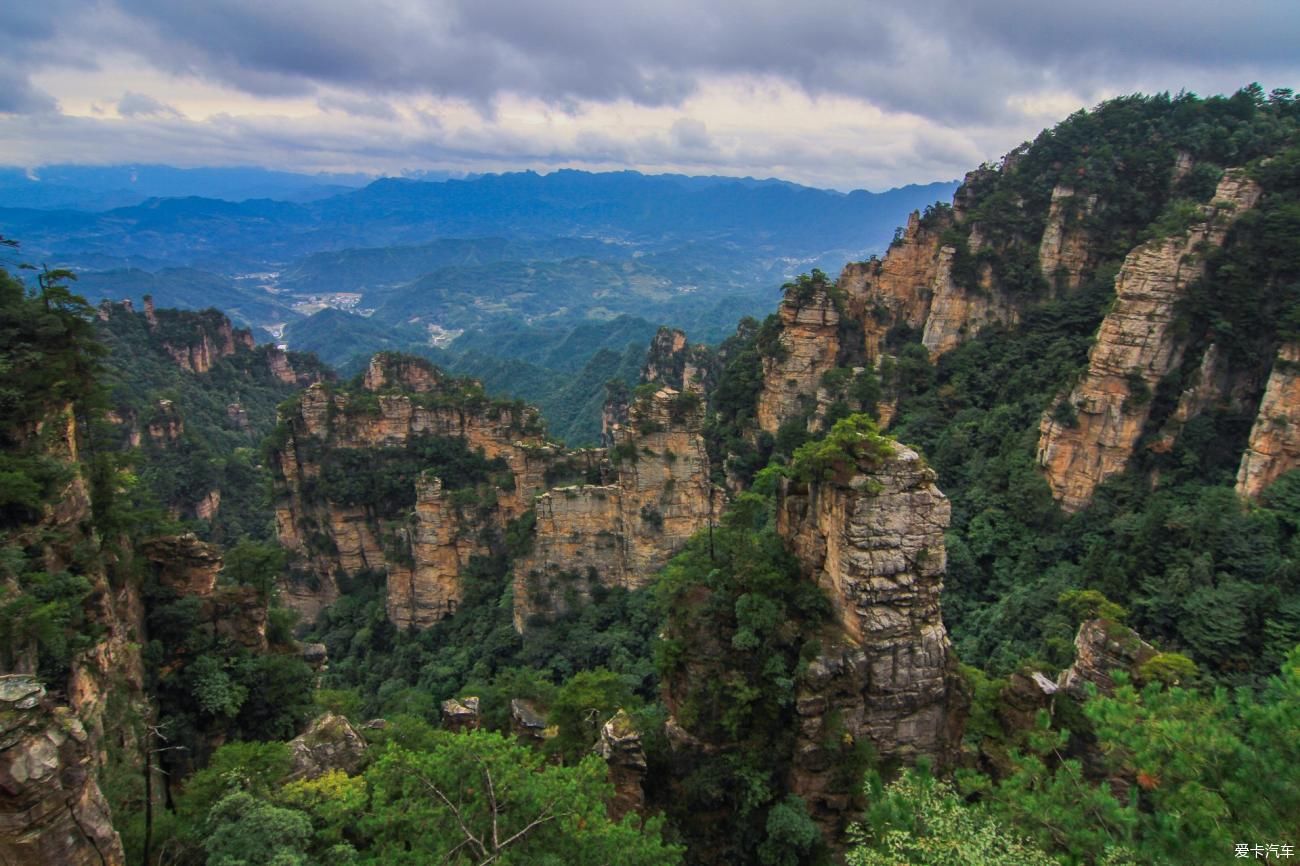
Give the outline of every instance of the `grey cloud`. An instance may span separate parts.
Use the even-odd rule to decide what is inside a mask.
[[[349,0],[105,0],[103,15],[117,22],[116,43],[173,72],[204,76],[259,95],[312,95],[319,85],[356,90],[371,98],[402,93],[469,99],[489,114],[492,101],[505,92],[537,97],[563,109],[577,100],[627,100],[646,105],[676,105],[696,91],[703,76],[768,75],[795,83],[813,94],[843,94],[950,124],[1007,116],[1006,95],[1038,89],[1067,89],[1086,97],[1117,85],[1174,86],[1193,69],[1231,69],[1253,77],[1293,76],[1300,72],[1300,8],[1288,0],[1247,0],[1229,5],[1203,0],[1096,0],[1087,4],[1015,0],[917,0],[906,5],[880,0],[807,0],[799,5],[773,0],[665,0],[652,4],[629,0],[382,0],[361,9]],[[54,32],[29,10],[28,32]],[[77,16],[67,16],[66,32],[75,32]]]
[[[116,108],[118,115],[127,118],[150,117],[180,117],[181,113],[176,108],[145,94],[127,91],[118,102]]]
[[[687,150],[709,150],[714,146],[705,123],[692,118],[683,117],[675,121],[669,131],[670,138],[677,147]]]
[[[356,117],[361,117],[385,120],[396,120],[401,116],[390,103],[384,100],[336,95],[321,96],[317,101],[317,105],[325,111],[341,112]]]
[[[52,112],[57,109],[57,102],[48,94],[34,86],[23,72],[10,68],[4,61],[0,59],[0,115],[28,115]]]

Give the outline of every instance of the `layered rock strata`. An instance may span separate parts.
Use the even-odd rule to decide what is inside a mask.
[[[121,866],[125,861],[120,839],[112,827],[109,808],[95,780],[97,741],[90,736],[78,713],[49,699],[41,683],[26,675],[0,676],[0,863],[27,866]]]
[[[664,388],[641,397],[630,406],[628,424],[614,426],[611,456],[613,479],[606,485],[579,485],[549,490],[535,499],[536,529],[532,552],[514,565],[514,622],[521,632],[532,618],[551,619],[605,588],[618,587],[636,589],[645,586],[657,570],[697,532],[722,512],[722,493],[711,483],[708,457],[703,436],[704,408],[698,393]]]
[[[614,795],[608,804],[609,817],[617,822],[630,813],[643,813],[645,806],[645,793],[643,784],[647,770],[647,762],[640,733],[631,718],[622,708],[602,726],[594,750],[608,765],[608,777],[614,789]]]
[[[486,552],[483,531],[498,531],[529,508],[535,493],[545,488],[545,474],[560,452],[546,443],[534,409],[490,402],[479,393],[462,393],[465,382],[449,380],[425,361],[377,354],[365,374],[362,393],[339,392],[320,382],[305,391],[293,410],[280,419],[286,430],[283,444],[273,456],[277,477],[276,521],[280,542],[306,566],[312,581],[289,581],[282,587],[286,601],[309,620],[339,597],[337,575],[371,570],[387,573],[389,617],[401,627],[431,625],[453,612],[460,599],[458,572],[473,554]],[[502,459],[509,468],[513,488],[494,491],[495,506],[486,512],[458,504],[436,476],[426,472],[415,484],[415,505],[407,520],[388,526],[366,507],[335,503],[319,493],[322,455],[333,449],[402,448],[418,436],[457,438],[489,460]]]
[[[845,743],[866,742],[881,760],[910,763],[926,755],[940,767],[952,765],[958,747],[966,700],[940,610],[940,595],[946,564],[944,534],[950,519],[950,503],[934,485],[935,475],[915,452],[895,443],[892,455],[879,465],[860,465],[839,481],[802,486],[787,480],[778,501],[778,528],[807,576],[825,590],[834,607],[836,628],[823,640],[824,652],[811,662],[798,687],[796,708],[800,724],[791,778],[791,790],[803,797],[829,833],[850,806],[850,795],[835,781]]]
[[[839,330],[840,312],[826,286],[817,286],[805,296],[793,290],[788,291],[778,311],[781,325],[779,354],[764,358],[762,384],[757,400],[756,423],[760,430],[774,435],[784,422],[808,413],[822,376],[835,367],[839,353]]]
[[[1089,502],[1098,484],[1125,469],[1150,414],[1151,398],[1162,379],[1182,362],[1186,341],[1177,327],[1178,304],[1190,284],[1204,273],[1206,247],[1220,246],[1233,221],[1257,202],[1261,190],[1240,171],[1228,171],[1219,184],[1212,203],[1202,207],[1202,219],[1182,235],[1151,241],[1128,254],[1116,280],[1116,301],[1103,322],[1090,355],[1088,369],[1079,383],[1063,399],[1069,410],[1048,409],[1040,423],[1038,461],[1057,500],[1066,511],[1077,511]]]
[[[1073,188],[1063,184],[1053,188],[1046,224],[1038,249],[1038,259],[1041,273],[1047,279],[1052,295],[1078,288],[1094,263],[1092,239],[1083,222],[1096,210],[1098,195],[1077,196]]]
[[[1270,374],[1238,473],[1236,489],[1243,496],[1256,498],[1282,474],[1300,466],[1300,344],[1288,343],[1281,347]]]

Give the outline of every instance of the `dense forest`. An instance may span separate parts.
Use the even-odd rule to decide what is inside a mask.
[[[1206,864],[1300,837],[1300,670],[1300,470],[1285,471],[1252,500],[1234,486],[1269,377],[1294,372],[1279,353],[1300,338],[1300,99],[1253,85],[1229,97],[1130,96],[1078,113],[967,180],[954,205],[936,203],[915,221],[950,252],[952,283],[974,295],[1012,297],[1017,315],[978,328],[944,353],[929,352],[918,329],[893,321],[875,358],[863,336],[888,310],[856,310],[847,283],[815,270],[785,285],[783,314],[742,321],[732,337],[689,356],[700,390],[644,350],[643,322],[621,318],[582,368],[560,335],[525,332],[512,361],[460,353],[493,392],[532,370],[562,370],[573,379],[545,385],[561,431],[581,442],[614,435],[611,407],[646,404],[671,384],[671,424],[699,409],[710,483],[727,492],[727,506],[642,584],[585,584],[556,615],[517,622],[515,569],[536,552],[542,498],[506,518],[484,520],[459,572],[455,612],[424,629],[392,624],[387,573],[375,564],[331,576],[340,593],[310,622],[287,606],[282,589],[312,580],[313,563],[282,545],[285,465],[319,465],[310,485],[334,506],[387,525],[418,526],[422,479],[436,474],[451,503],[486,510],[511,489],[511,456],[422,429],[399,443],[383,424],[436,398],[391,385],[369,392],[364,368],[335,374],[312,357],[242,343],[220,314],[89,306],[63,270],[20,281],[22,248],[6,240],[1,278],[0,639],[9,672],[39,676],[54,697],[72,702],[70,684],[109,633],[103,598],[135,593],[140,684],[107,701],[100,782],[128,863],[230,866],[399,863],[634,864]],[[831,820],[795,789],[807,757],[808,684],[844,644],[842,602],[809,575],[790,528],[795,496],[881,496],[881,477],[906,450],[947,499],[942,617],[959,663],[951,672],[956,747],[943,755],[884,757],[833,708],[822,714],[818,752],[829,757],[819,798],[843,804]],[[1141,436],[1123,471],[1102,481],[1084,508],[1063,510],[1045,476],[1037,445],[1048,421],[1077,430],[1079,407],[1068,399],[1088,369],[1130,251],[1184,236],[1206,213],[1228,168],[1259,186],[1259,201],[1195,254],[1204,267],[1170,313],[1183,354],[1153,387],[1130,371],[1125,405],[1143,408]],[[789,357],[795,312],[824,297],[838,350],[797,412],[765,432],[755,422],[774,370]],[[1089,264],[1076,287],[1040,271],[1037,246],[1067,180],[1075,200],[1096,202],[1072,216],[1090,240]],[[309,384],[324,396],[328,425],[347,423],[383,444],[304,455],[290,423]],[[678,460],[611,437],[605,464],[547,463],[549,496],[600,488],[640,459]],[[1235,396],[1180,415],[1211,344],[1235,377]],[[1080,686],[1093,645],[1127,662]],[[229,330],[229,347],[198,366],[189,347],[219,344]],[[603,432],[589,396],[595,383],[608,383]],[[645,437],[664,432],[635,411],[621,422]],[[195,573],[214,561],[210,587],[194,594]],[[467,431],[475,423],[464,400],[451,408]],[[640,799],[623,808],[631,765]],[[555,438],[524,453],[563,454]],[[617,763],[634,731],[637,759]],[[446,379],[484,403],[480,386]],[[473,724],[455,722],[472,701]]]

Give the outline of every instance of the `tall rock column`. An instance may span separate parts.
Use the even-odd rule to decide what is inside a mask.
[[[780,356],[764,358],[762,387],[758,398],[756,416],[758,427],[765,432],[775,434],[783,422],[798,417],[811,409],[822,375],[835,367],[840,348],[838,334],[840,314],[826,286],[813,283],[814,288],[805,294],[797,290],[789,290],[778,311],[781,324]]]
[[[967,702],[940,610],[940,596],[946,565],[944,533],[950,522],[950,503],[934,484],[935,476],[915,451],[890,442],[889,456],[874,465],[860,461],[835,480],[803,486],[787,480],[778,501],[778,528],[809,578],[820,584],[832,601],[837,625],[823,640],[823,653],[811,663],[799,686],[796,706],[800,725],[791,776],[792,790],[804,798],[828,833],[850,807],[851,792],[837,776],[843,768],[845,747],[866,741],[880,761],[909,763],[928,755],[942,768],[954,762]]]
[[[1123,471],[1143,431],[1150,412],[1151,398],[1162,378],[1182,362],[1185,345],[1176,326],[1178,304],[1190,284],[1205,273],[1205,247],[1222,245],[1230,224],[1258,201],[1261,189],[1239,170],[1230,170],[1220,182],[1212,203],[1203,207],[1203,219],[1181,235],[1150,242],[1129,253],[1116,280],[1116,302],[1102,324],[1083,378],[1065,398],[1073,410],[1063,414],[1050,408],[1041,419],[1038,459],[1056,499],[1066,511],[1076,511],[1087,505],[1099,483]]]
[[[1253,499],[1285,472],[1300,466],[1300,344],[1288,343],[1281,348],[1268,380],[1250,436],[1248,448],[1243,454],[1237,478],[1237,492]]]

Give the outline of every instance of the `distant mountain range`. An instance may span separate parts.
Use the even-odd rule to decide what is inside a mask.
[[[294,348],[312,349],[337,366],[385,347],[421,352],[486,379],[490,385],[545,403],[556,359],[529,356],[530,345],[561,346],[565,371],[582,370],[599,351],[604,353],[589,378],[629,369],[623,339],[641,344],[661,324],[688,328],[698,340],[721,340],[743,315],[763,315],[775,309],[783,282],[816,267],[835,274],[843,263],[883,251],[910,211],[951,198],[956,182],[909,186],[880,193],[819,190],[780,180],[563,170],[544,175],[529,171],[460,179],[369,178],[359,175],[301,175],[257,169],[177,169],[159,166],[59,167],[0,170],[0,234],[21,241],[21,258],[76,270],[79,291],[90,300],[152,297],[160,307],[217,308]]]

